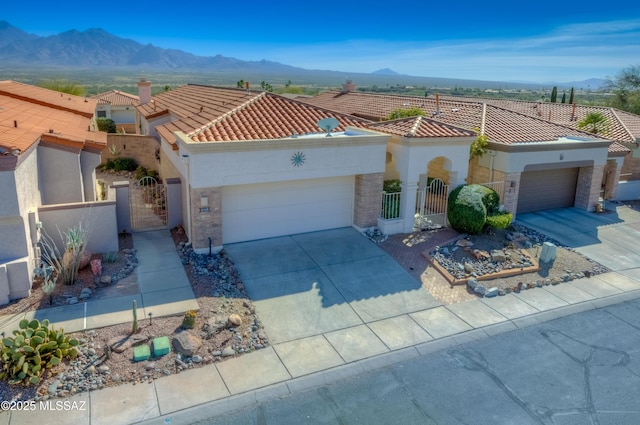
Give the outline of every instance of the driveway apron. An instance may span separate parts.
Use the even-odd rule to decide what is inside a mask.
[[[440,305],[420,284],[386,253],[354,229],[350,228],[337,229],[226,245],[225,249],[237,267],[249,294],[255,302],[257,313],[268,331],[271,342],[275,344],[327,333],[435,307]]]

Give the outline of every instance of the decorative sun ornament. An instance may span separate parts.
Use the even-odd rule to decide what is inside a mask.
[[[306,158],[304,154],[304,153],[298,151],[291,156],[291,162],[293,166],[298,167],[302,166],[304,163]]]

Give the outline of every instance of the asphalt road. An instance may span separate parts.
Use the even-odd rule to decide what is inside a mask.
[[[636,300],[577,314],[458,346],[291,396],[255,405],[243,410],[216,416],[196,423],[212,425],[254,424],[261,425],[336,424],[507,425],[549,424],[560,425],[640,425],[640,298]]]

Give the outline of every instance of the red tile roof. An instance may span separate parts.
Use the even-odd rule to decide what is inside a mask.
[[[551,122],[537,115],[536,111],[529,114],[496,105],[476,99],[463,99],[448,97],[441,97],[437,100],[433,97],[402,96],[353,92],[347,93],[328,91],[306,101],[312,104],[374,120],[381,120],[397,109],[419,107],[433,120],[465,129],[472,130],[481,129],[493,141],[505,144],[512,144],[542,141],[552,141],[564,136],[595,137],[593,135],[559,123]]]
[[[405,137],[414,138],[458,137],[468,137],[477,135],[471,131],[449,125],[420,116],[416,117],[406,118],[369,124],[368,128],[390,134],[394,134]]]
[[[350,126],[363,128],[368,124],[367,120],[334,112],[285,97],[266,92],[254,92],[248,93],[244,90],[189,85],[177,89],[154,98],[157,104],[164,110],[181,118],[156,127],[159,134],[170,143],[175,143],[174,131],[181,131],[193,140],[202,142],[276,139],[290,137],[295,134],[299,135],[323,132],[316,124],[322,118],[335,117],[340,125],[333,131],[340,132]],[[137,108],[148,113],[152,112],[148,104]]]
[[[56,140],[65,140],[83,145],[87,141],[101,145],[106,145],[106,133],[91,130],[93,113],[97,102],[74,96],[64,95],[61,100],[58,92],[14,82],[8,81],[0,81],[0,148],[7,150],[19,149],[22,153],[39,140],[43,134],[55,136]],[[90,108],[91,114],[86,113]]]
[[[139,105],[139,98],[138,96],[116,90],[111,90],[106,92],[101,93],[88,97],[91,99],[97,100],[99,104],[107,104],[121,106]]]

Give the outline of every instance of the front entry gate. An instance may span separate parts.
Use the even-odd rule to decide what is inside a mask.
[[[449,186],[441,179],[435,178],[431,180],[428,185],[422,188],[418,188],[416,203],[415,226],[418,229],[423,229],[441,226],[447,226],[447,206],[449,190]]]
[[[150,176],[146,176],[141,179],[130,184],[129,199],[131,226],[133,231],[141,231],[163,229],[167,227],[167,198],[165,185],[161,184],[154,178]]]

